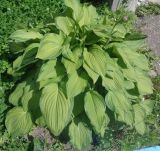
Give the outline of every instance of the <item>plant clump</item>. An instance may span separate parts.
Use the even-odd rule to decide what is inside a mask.
[[[148,75],[149,68],[147,58],[139,51],[144,45],[144,37],[138,33],[133,32],[130,27],[126,26],[121,22],[112,19],[107,15],[104,14],[100,15],[96,12],[96,8],[91,5],[86,4],[82,4],[77,0],[65,0],[65,4],[67,9],[63,16],[59,16],[55,18],[54,27],[50,29],[50,34],[41,29],[29,30],[25,29],[15,31],[10,37],[16,45],[24,46],[20,49],[13,49],[18,56],[14,62],[12,67],[8,72],[16,78],[18,83],[15,89],[9,98],[9,102],[15,106],[7,114],[5,123],[8,131],[12,136],[17,136],[29,133],[33,126],[42,126],[47,127],[54,136],[59,136],[63,131],[67,131],[71,142],[76,149],[87,149],[92,142],[92,134],[94,133],[103,137],[108,125],[111,121],[120,121],[137,130],[139,134],[144,134],[146,130],[145,119],[152,111],[153,101],[144,99],[144,96],[152,93],[152,83]]]

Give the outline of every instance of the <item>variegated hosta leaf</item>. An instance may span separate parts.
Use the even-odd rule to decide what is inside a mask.
[[[84,91],[87,85],[87,81],[79,76],[76,71],[75,73],[74,73],[69,76],[69,80],[68,80],[66,85],[67,93],[68,98],[72,98],[76,96]]]
[[[50,33],[48,34],[41,40],[40,45],[36,58],[38,58],[44,60],[50,59],[54,59],[61,54],[61,48],[64,41],[64,39],[62,35],[63,34],[59,34],[59,35],[54,33]]]
[[[105,112],[105,108],[106,108],[104,100],[102,96],[95,91],[90,91],[85,94],[84,106],[85,110],[85,111],[88,117],[96,132],[100,134],[103,138],[105,130],[108,123],[109,123],[109,119]]]
[[[70,140],[74,147],[79,150],[85,149],[89,149],[88,148],[90,145],[92,141],[92,133],[90,129],[83,123],[81,122],[77,122],[79,123],[72,122],[69,127],[69,135],[71,140]]]
[[[73,31],[74,27],[74,23],[72,19],[68,17],[56,17],[55,19],[56,27],[60,30],[62,31],[67,35],[71,34],[69,33]]]
[[[118,119],[130,125],[134,124],[133,123],[133,121],[132,106],[130,100],[127,99],[125,95],[124,95],[122,91],[113,91],[115,92],[109,91],[107,95],[106,96],[105,101],[109,109],[115,112],[119,116]]]
[[[25,112],[22,107],[16,107],[12,109],[8,112],[6,117],[5,124],[9,133],[10,134],[14,136],[24,135],[25,134],[29,132],[32,127],[32,120],[31,116],[29,112]]]
[[[21,98],[23,94],[23,90],[26,84],[26,82],[21,82],[23,83],[18,84],[15,90],[13,91],[9,97],[9,102],[15,106],[18,106],[20,104]]]
[[[72,100],[67,99],[62,91],[59,89],[58,84],[54,83],[56,84],[50,84],[45,87],[42,92],[42,95],[40,101],[40,106],[42,114],[43,115],[45,120],[48,127],[55,136],[58,136],[62,131],[68,123],[69,119],[70,121],[73,105],[71,101]]]
[[[12,33],[10,37],[12,39],[16,41],[14,42],[25,42],[29,40],[38,39],[40,39],[44,36],[38,32],[34,31],[29,31],[24,29],[22,30],[17,30],[13,33]]]
[[[145,116],[145,111],[139,104],[135,104],[134,106],[133,104],[134,114],[134,121],[135,121],[134,125],[138,133],[142,135],[145,133],[146,129],[145,121],[144,121],[146,114]]]

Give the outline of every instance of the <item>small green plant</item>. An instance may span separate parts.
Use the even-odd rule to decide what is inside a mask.
[[[158,4],[150,3],[148,4],[139,6],[136,11],[136,15],[139,17],[143,17],[149,15],[160,15],[160,5]]]
[[[19,57],[13,62],[13,66],[8,72],[20,81],[9,98],[9,102],[16,106],[8,112],[5,123],[8,131],[12,136],[23,135],[28,133],[34,125],[46,126],[50,130],[53,135],[58,136],[64,131],[68,131],[71,142],[76,149],[87,149],[92,142],[92,133],[96,133],[103,137],[108,124],[113,121],[120,121],[137,130],[139,134],[144,134],[146,130],[145,119],[152,111],[153,101],[144,99],[144,95],[152,94],[152,83],[148,75],[149,68],[147,58],[139,51],[144,44],[143,36],[137,33],[133,33],[130,28],[118,20],[111,19],[106,15],[99,15],[96,10],[92,5],[82,4],[77,0],[65,0],[65,4],[67,9],[63,16],[59,16],[55,18],[54,27],[50,28],[50,33],[45,33],[44,30],[17,30],[10,36],[14,44],[12,48]],[[20,49],[14,49],[15,46],[25,46]]]

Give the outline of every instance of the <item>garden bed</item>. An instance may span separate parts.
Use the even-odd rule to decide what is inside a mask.
[[[4,151],[23,150],[25,151],[30,150],[36,151],[65,150],[71,151],[75,148],[82,149],[88,147],[88,151],[95,150],[100,151],[104,150],[115,151],[128,151],[149,146],[159,145],[160,139],[160,122],[159,118],[160,96],[159,57],[160,49],[159,31],[160,27],[154,24],[159,20],[159,16],[150,18],[146,17],[142,19],[138,25],[138,29],[148,35],[149,49],[153,51],[155,55],[150,55],[150,53],[145,51],[146,47],[141,48],[141,44],[136,40],[143,40],[144,35],[137,33],[133,25],[135,22],[135,15],[122,9],[112,13],[109,9],[106,9],[107,5],[97,5],[100,14],[108,16],[104,22],[99,24],[107,25],[107,30],[97,27],[90,33],[90,26],[96,16],[95,9],[91,6],[92,13],[87,13],[91,16],[90,20],[84,17],[85,21],[79,22],[76,15],[71,16],[77,21],[76,25],[70,20],[66,23],[61,17],[57,19],[55,24],[53,21],[57,15],[59,16],[63,15],[66,8],[63,2],[59,1],[41,0],[43,1],[36,0],[14,1],[6,0],[0,7],[0,23],[1,27],[0,32],[0,53],[1,57],[0,64],[0,121],[1,125],[0,130],[0,150]],[[52,105],[46,106],[47,102],[46,98],[48,93],[55,89],[51,95],[57,90],[57,85],[45,86],[49,83],[40,83],[44,89],[42,94],[46,96],[41,98],[46,102],[40,104],[42,116],[39,116],[39,105],[33,103],[34,109],[31,105],[31,115],[37,109],[37,114],[27,121],[23,120],[25,126],[19,123],[13,128],[15,122],[20,122],[16,119],[23,118],[19,116],[23,111],[29,119],[28,109],[25,103],[19,104],[17,100],[21,91],[25,87],[25,92],[26,96],[21,99],[25,100],[28,97],[31,91],[28,91],[27,86],[31,86],[32,91],[35,95],[39,93],[38,86],[35,81],[40,82],[51,75],[53,76],[53,70],[49,65],[56,66],[56,72],[61,75],[57,79],[61,86],[56,95],[63,97],[58,101],[64,101],[68,100],[64,97],[76,97],[76,101],[82,100],[83,96],[79,93],[85,93],[85,101],[89,103],[85,105],[84,112],[82,112],[84,104],[80,102],[76,104],[78,108],[74,108],[71,116],[72,120],[68,124],[65,129],[58,129],[53,125],[54,120],[50,118]],[[31,60],[31,64],[28,67],[28,62],[32,56],[28,57],[24,51],[23,47],[28,45],[32,40],[36,43],[40,42],[41,48],[45,47],[45,39],[41,41],[41,37],[49,33],[56,42],[56,45],[60,45],[61,36],[58,31],[65,33],[63,38],[69,36],[77,38],[68,40],[70,45],[74,47],[73,43],[80,43],[85,52],[83,65],[79,62],[82,58],[78,55],[78,65],[77,74],[73,74],[70,67],[74,67],[74,61],[70,62],[70,66],[66,65],[66,62],[72,60],[71,52],[63,52],[59,58],[57,53],[56,55],[58,62],[63,58],[62,64],[57,65],[53,62],[45,63],[54,54],[47,55],[49,48],[45,50],[46,53],[39,49],[36,57],[36,61]],[[123,93],[115,93],[116,86],[124,86],[121,82],[123,76],[128,83],[125,89],[131,90],[135,84],[140,86],[137,87],[138,94],[129,93],[129,94],[144,99],[136,99],[130,104],[127,100],[121,104],[114,104],[117,96],[119,102],[121,95],[124,99]],[[133,66],[144,70],[145,74],[138,72],[145,80],[140,85],[140,79],[135,79],[137,75],[131,77],[123,72],[126,68]],[[108,58],[111,59],[111,65],[107,71],[109,76],[117,78],[119,85],[114,85],[106,75],[104,77],[104,67]],[[143,106],[143,100],[150,100],[154,101],[153,111],[151,111],[150,104],[147,108],[143,108],[143,112],[136,110],[139,103]],[[153,93],[151,96],[150,81],[147,74],[148,70],[147,64],[148,60],[150,69],[157,74],[152,79],[154,86]],[[18,66],[15,61],[12,69],[13,60],[22,55],[25,61]],[[60,117],[63,117],[62,125],[65,126],[63,123],[66,120],[65,115],[61,116],[60,108],[52,116],[59,112],[58,124]],[[107,119],[101,121],[94,110],[96,106],[101,118],[107,115]],[[32,28],[35,38],[27,39],[31,35],[24,37]],[[124,111],[131,115],[130,117],[125,118],[121,111]],[[86,133],[78,140],[76,136],[81,136],[80,128]],[[65,113],[69,113],[70,104],[65,104],[69,109],[65,109]],[[135,40],[136,46],[126,42]],[[21,68],[25,68],[25,74],[21,76]],[[105,100],[107,105],[104,108],[103,99],[107,93]],[[105,55],[102,55],[101,50],[108,54],[106,60]],[[110,73],[115,68],[119,74]],[[35,121],[36,116],[43,117],[45,121],[41,118]],[[16,45],[14,41],[22,42],[21,45]],[[76,28],[77,36],[71,31]],[[27,81],[27,85],[22,85],[25,83],[18,84],[23,81]],[[66,81],[67,93],[63,86]],[[66,4],[69,6],[76,12],[70,3]],[[135,118],[137,112],[141,119]],[[140,62],[138,62],[137,57],[142,57]],[[143,124],[135,123],[137,119]],[[99,51],[97,55],[92,49]],[[131,114],[135,114],[133,122]],[[33,48],[37,48],[37,45],[32,44]],[[65,74],[69,79],[62,78]],[[9,136],[9,133],[15,135],[16,137]],[[44,72],[46,68],[50,68],[49,71]],[[37,78],[36,71],[39,75],[38,81]],[[78,23],[79,25],[82,29],[77,28]],[[82,28],[83,24],[88,28]],[[14,92],[18,89],[18,95]],[[14,115],[16,113],[16,118],[14,121]],[[33,127],[30,126],[33,120]],[[109,125],[106,128],[103,124]],[[111,30],[111,35],[107,33]],[[55,39],[55,34],[59,40]],[[67,44],[64,49],[68,49]],[[92,56],[96,58],[94,62]],[[116,61],[116,66],[112,67]],[[61,107],[65,103],[61,102]],[[98,104],[102,108],[99,110]],[[122,110],[117,110],[120,106]],[[97,121],[93,118],[97,116]],[[5,121],[7,113],[7,118],[6,123]],[[59,51],[56,47],[55,51]],[[104,63],[100,63],[104,59]],[[107,82],[111,82],[109,86]],[[18,33],[13,31],[18,30]],[[82,32],[85,36],[83,38]],[[20,128],[16,131],[18,126]],[[141,61],[144,61],[143,65]]]

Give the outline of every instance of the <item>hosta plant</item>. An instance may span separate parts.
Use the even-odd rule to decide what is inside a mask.
[[[105,131],[110,121],[119,121],[125,123],[132,128],[135,128],[140,134],[144,134],[146,130],[145,119],[147,115],[151,113],[153,104],[151,100],[146,100],[144,96],[152,93],[152,84],[148,74],[149,68],[147,58],[139,51],[144,44],[143,37],[139,33],[134,33],[120,21],[112,19],[105,15],[101,15],[97,14],[96,9],[92,5],[82,4],[77,0],[65,0],[65,4],[67,8],[66,12],[61,16],[55,17],[54,27],[50,28],[50,33],[44,33],[44,30],[16,30],[10,37],[14,43],[21,46],[14,50],[18,57],[13,63],[13,67],[8,72],[18,79],[17,86],[9,98],[9,102],[16,106],[8,112],[5,123],[9,133],[14,136],[27,134],[35,125],[46,126],[54,136],[59,136],[64,130],[67,131],[71,142],[76,149],[86,149],[92,142],[92,134],[94,133],[103,137]]]

